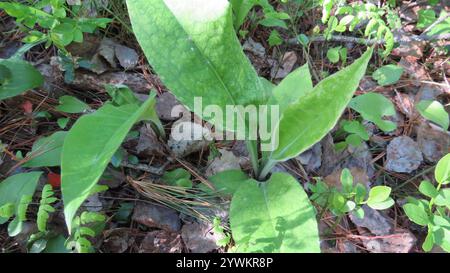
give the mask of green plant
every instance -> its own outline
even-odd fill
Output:
[[[19,51],[19,53],[8,59],[0,59],[0,101],[7,98],[13,97],[22,93],[30,89],[38,87],[43,84],[43,78],[39,71],[34,68],[31,64],[25,61],[21,60],[22,51]]]
[[[107,18],[86,18],[83,16],[81,6],[73,5],[67,5],[65,0],[43,0],[39,1],[34,1],[27,4],[23,4],[15,2],[4,2],[0,3],[0,9],[4,9],[7,14],[16,18],[17,23],[28,35],[22,40],[27,43],[46,42],[46,48],[53,44],[58,47],[61,51],[66,52],[65,47],[73,42],[83,43],[83,33],[92,33],[98,28],[104,28],[111,20]],[[47,12],[43,9],[50,6],[52,12]],[[69,13],[73,18],[68,17]],[[36,28],[37,24],[40,28]]]
[[[363,141],[369,140],[369,135],[366,129],[359,121],[355,120],[349,121],[344,119],[340,124],[341,129],[336,133],[336,137],[340,138],[339,137],[346,134],[344,141],[336,143],[336,148],[339,150],[344,148],[348,145],[352,145],[352,146],[356,147],[360,146]]]
[[[343,169],[340,177],[341,187],[331,187],[319,178],[315,184],[308,184],[309,188],[313,194],[310,199],[315,202],[324,209],[322,213],[329,209],[335,216],[341,217],[350,212],[360,219],[364,218],[364,211],[361,206],[365,204],[374,209],[379,210],[383,210],[389,208],[394,204],[394,200],[390,197],[391,188],[386,186],[376,186],[370,189],[367,196],[367,187],[360,183],[355,183],[351,172],[347,169]]]
[[[46,184],[43,189],[42,191],[40,203],[37,215],[37,222],[38,230],[41,232],[45,232],[47,229],[47,222],[49,217],[49,213],[55,212],[55,209],[50,205],[58,200],[55,196],[54,198],[54,193],[50,184]]]
[[[372,78],[377,81],[379,85],[384,86],[394,84],[398,81],[403,73],[404,69],[400,66],[394,65],[390,64],[392,65],[386,65],[379,68],[372,74]]]
[[[39,139],[33,143],[32,151],[26,155],[27,161],[21,166],[26,167],[55,167],[61,165],[61,154],[62,148],[67,132],[62,131],[58,131],[47,137],[43,137]]]
[[[268,0],[230,0],[234,16],[233,21],[236,30],[238,30],[244,22],[247,16],[250,18],[250,21],[254,21],[256,25],[261,25],[272,29],[271,30],[268,40],[270,46],[274,46],[281,45],[284,41],[276,28],[283,29],[292,32],[293,36],[297,36],[297,28],[298,20],[303,14],[303,9],[309,8],[316,5],[314,1],[292,0],[282,0],[275,3],[276,7]],[[257,16],[255,13],[248,16],[252,9],[257,6],[260,7],[262,16]],[[247,31],[242,30],[238,33],[246,33]]]
[[[386,5],[379,7],[371,3],[366,3],[362,4],[356,1],[350,4],[345,3],[348,1],[332,0],[324,0],[322,4],[322,23],[328,25],[324,31],[324,35],[326,39],[331,39],[334,32],[341,33],[348,31],[352,31],[356,30],[359,24],[368,21],[362,34],[365,37],[371,38],[375,37],[379,40],[383,39],[385,44],[385,49],[382,55],[386,56],[391,52],[394,46],[394,37],[392,30],[401,26],[400,18],[393,12],[389,5]]]
[[[145,120],[149,120],[156,124],[156,128],[162,128],[154,108],[155,104],[155,92],[154,91],[144,103],[137,102],[117,106],[110,102],[106,104],[91,114],[85,115],[78,119],[66,136],[62,150],[61,164],[62,186],[61,185],[64,204],[64,212],[67,225],[70,232],[72,229],[72,223],[78,209],[95,188],[97,183],[107,166],[134,124],[139,121]],[[164,135],[161,131],[159,135]]]
[[[381,94],[371,92],[356,97],[352,99],[349,105],[350,108],[361,114],[362,117],[366,120],[372,122],[385,132],[389,132],[395,130],[397,126],[394,122],[384,119],[384,117],[389,116],[394,116],[396,113],[395,108],[392,102]]]
[[[219,217],[215,217],[213,220],[213,232],[221,238],[216,243],[218,246],[223,247],[227,246],[231,240],[231,236],[225,232],[224,228],[222,225],[221,220]]]
[[[71,233],[71,235],[66,242],[66,246],[68,249],[72,249],[79,253],[86,253],[93,252],[92,244],[88,237],[94,238],[96,236],[103,230],[106,219],[106,217],[100,213],[84,211],[80,216],[76,216],[73,222]]]
[[[233,183],[236,188],[224,191],[232,194],[230,213],[230,223],[233,238],[240,252],[264,251],[275,252],[320,252],[315,212],[304,191],[293,177],[285,173],[274,173],[265,181],[273,167],[279,162],[283,162],[300,154],[321,139],[336,123],[352,97],[365,70],[372,53],[370,48],[359,60],[313,87],[308,69],[296,70],[279,85],[275,86],[263,79],[259,78],[244,54],[234,31],[235,27],[229,4],[224,0],[213,1],[195,0],[196,5],[182,0],[173,1],[153,0],[149,1],[129,0],[127,4],[134,32],[150,63],[166,85],[180,101],[202,118],[216,124],[220,123],[212,117],[204,115],[202,109],[194,109],[194,97],[202,97],[204,105],[215,105],[224,110],[227,105],[280,105],[281,117],[276,126],[278,134],[274,131],[271,138],[265,141],[248,140],[247,145],[252,161],[254,178],[246,177]],[[269,144],[273,148],[271,152],[258,149],[259,144]],[[239,129],[232,124],[227,124],[224,129],[239,133]],[[304,82],[303,88],[293,88],[295,80]],[[249,125],[249,121],[239,112],[237,119]],[[318,116],[316,108],[319,105],[326,105]],[[289,96],[289,101],[276,99]],[[221,185],[228,187],[224,180]]]
[[[36,188],[37,184],[42,172],[31,172],[27,173],[22,173],[11,176],[4,180],[0,184],[0,224],[6,223],[9,219],[15,215],[15,218],[8,224],[8,232],[9,236],[13,237],[17,235],[22,231],[23,223],[26,219],[26,214],[28,206],[31,201]]]
[[[423,117],[437,124],[442,127],[445,131],[447,131],[449,126],[449,116],[443,105],[439,102],[438,101],[422,100],[416,106],[416,108]]]
[[[161,178],[161,180],[170,185],[175,186],[190,188],[192,188],[193,185],[191,180],[190,179],[191,175],[189,172],[184,169],[180,168],[174,170],[166,172],[165,173]]]
[[[434,245],[438,245],[447,252],[450,252],[450,218],[448,213],[450,209],[450,189],[442,187],[450,183],[450,154],[448,154],[440,160],[436,166],[434,174],[437,184],[436,186],[431,182],[427,180],[422,181],[419,187],[419,191],[428,199],[419,199],[412,197],[407,197],[407,202],[403,207],[404,210],[408,218],[413,222],[421,226],[427,227],[428,233],[421,247],[426,251],[430,251]]]
[[[347,48],[339,46],[338,47],[334,47],[329,49],[327,52],[327,56],[328,60],[332,63],[336,63],[339,62],[340,59],[344,65],[347,59]]]

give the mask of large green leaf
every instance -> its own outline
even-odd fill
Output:
[[[357,88],[360,80],[364,75],[373,50],[369,49],[366,53],[351,65],[343,69],[322,81],[311,91],[297,102],[287,108],[283,113],[280,121],[278,125],[278,132],[274,133],[279,135],[278,147],[268,155],[269,162],[283,161],[294,157],[306,150],[319,141],[335,126],[342,113],[348,104]],[[273,137],[273,146],[276,147],[276,137]]]
[[[226,105],[255,105],[264,104],[269,96],[267,89],[244,54],[234,31],[232,14],[230,6],[227,0],[214,0],[126,0],[134,32],[149,62],[165,84],[183,104],[200,116],[213,122],[212,117],[203,117],[201,109],[194,109],[194,97],[202,97],[203,106],[212,105],[217,105],[224,111]]]
[[[299,99],[308,94],[313,90],[313,84],[312,82],[308,64],[306,64],[292,72],[280,82],[280,84],[273,89],[273,94],[269,101],[269,104],[278,104],[280,108],[280,114],[291,104],[296,103]]]
[[[48,137],[41,138],[34,143],[32,149],[31,153],[26,156],[32,158],[23,165],[25,167],[49,167],[60,166],[61,162],[61,152],[65,137],[68,132],[60,131],[55,133]]]
[[[18,207],[22,196],[31,196],[34,194],[40,175],[41,177],[42,172],[30,172],[28,173],[22,173],[11,176],[1,182],[0,183],[0,207],[4,206],[4,205],[9,203],[14,205],[16,211]],[[0,224],[4,223],[9,219],[1,218],[0,216]]]
[[[155,100],[153,95],[141,106],[131,104],[118,107],[107,104],[102,107],[92,114],[81,117],[74,125],[67,135],[63,146],[62,155],[62,192],[64,204],[64,210],[66,222],[69,230],[71,230],[72,221],[76,212],[80,206],[90,194],[116,151],[118,149],[132,127],[136,122],[142,119],[153,105]]]
[[[5,98],[13,97],[33,88],[40,87],[43,83],[43,78],[39,71],[30,64],[28,62],[16,59],[0,59],[0,65],[8,70],[8,77],[5,77],[0,84],[0,100],[7,99]]]
[[[285,173],[274,173],[268,181],[264,183],[259,183],[255,181],[251,183],[243,183],[234,194],[231,204],[230,211],[230,224],[233,237],[237,245],[237,252],[320,252],[318,230],[314,207],[310,203],[306,194],[298,182],[291,176]]]

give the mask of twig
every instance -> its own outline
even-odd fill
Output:
[[[130,164],[126,162],[122,162],[120,165],[123,167],[129,168],[137,170],[143,171],[157,175],[163,175],[166,167],[170,162],[167,162],[160,167],[158,168],[154,167],[144,164]]]
[[[336,36],[332,35],[328,40],[325,36],[316,36],[310,38],[310,42],[320,42],[331,41],[335,42],[356,43],[366,45],[371,45],[382,44],[386,43],[384,39],[369,39],[347,36]],[[416,35],[408,36],[409,39],[420,42],[424,41],[439,40],[450,40],[450,33],[445,33],[443,34],[434,35],[430,36],[426,35],[422,36],[422,35],[418,36]],[[298,38],[293,38],[288,40],[288,44],[294,45],[299,44]],[[394,41],[399,43],[404,42],[410,42],[407,40],[398,38],[394,38]]]
[[[446,15],[439,18],[433,23],[424,30],[420,36],[419,34],[419,37],[423,37],[422,38],[427,36],[426,33],[430,31],[432,29],[437,25],[444,21],[448,18],[450,17],[450,14],[446,14]]]
[[[318,36],[312,37],[310,38],[310,42],[322,42],[326,41],[347,42],[363,44],[368,45],[380,44],[384,43],[384,40],[370,39],[359,38],[355,37],[345,36],[336,36],[332,35],[328,40],[325,36]],[[299,42],[296,37],[291,39],[289,39],[288,43],[291,44],[298,44]]]

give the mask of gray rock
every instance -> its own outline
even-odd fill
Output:
[[[141,244],[139,249],[139,253],[181,253],[182,249],[182,244],[181,235],[176,233],[172,233],[162,230],[157,231],[148,232]]]
[[[264,46],[260,43],[255,42],[252,38],[250,38],[244,43],[243,48],[244,50],[250,52],[255,55],[261,58],[265,58],[266,54],[266,52]]]
[[[422,122],[417,128],[417,142],[426,160],[433,163],[436,162],[446,155],[450,146],[450,135],[445,132],[435,129],[427,124],[426,122]]]
[[[115,48],[115,52],[117,59],[118,59],[121,66],[126,69],[131,69],[135,68],[138,63],[139,59],[139,57],[135,50],[125,46],[121,45],[116,45]]]
[[[100,46],[98,50],[98,54],[100,54],[108,63],[111,67],[116,68],[117,66],[115,56],[115,47],[117,43],[111,39],[107,38],[104,38],[101,42]]]
[[[320,142],[316,144],[312,147],[312,148],[304,152],[295,159],[300,162],[303,166],[304,165],[306,170],[309,171],[314,171],[321,167],[322,161],[322,146]]]
[[[200,124],[193,122],[180,119],[174,123],[171,130],[171,134],[167,144],[174,155],[180,158],[207,148],[207,147],[212,140],[211,132],[208,128],[204,127]]]
[[[374,174],[375,170],[372,162],[372,155],[367,144],[363,142],[359,147],[353,147],[350,145],[345,149],[341,151],[336,151],[335,148],[332,137],[329,134],[321,141],[322,145],[322,164],[319,170],[319,174],[324,177],[325,177],[337,171],[341,170],[345,168],[358,168],[364,170],[368,177],[371,178]]]
[[[150,204],[144,203],[138,203],[134,209],[132,219],[137,222],[145,226],[163,229],[171,232],[175,232],[179,231],[181,227],[181,223],[179,217],[179,213],[175,210],[157,205]]]
[[[293,51],[289,51],[284,54],[281,62],[280,65],[276,65],[272,67],[271,73],[271,77],[275,79],[282,79],[286,77],[293,69],[297,61],[297,56],[295,52]]]
[[[130,237],[128,230],[121,231],[120,229],[116,229],[118,230],[113,230],[113,232],[106,237],[103,243],[103,248],[105,248],[108,253],[124,253],[134,242],[134,237]]]
[[[206,176],[209,177],[216,174],[226,170],[234,170],[232,169],[240,170],[239,158],[234,155],[233,152],[225,150],[226,149],[219,149],[221,156],[214,158],[209,164],[205,173]]]
[[[393,224],[392,224],[390,219],[378,211],[371,208],[365,205],[362,206],[365,214],[363,219],[360,219],[351,214],[349,216],[351,220],[356,226],[366,228],[372,233],[379,236],[384,235],[390,234],[393,228]]]
[[[418,168],[423,161],[423,157],[418,144],[411,139],[410,137],[406,136],[401,136],[393,139],[389,144],[387,148],[387,159],[385,167],[388,171],[403,173],[410,173]]]
[[[98,212],[102,211],[103,207],[103,205],[101,201],[100,200],[98,193],[97,194],[91,195],[87,198],[83,205],[89,211],[94,212]]]
[[[156,108],[157,113],[160,119],[168,121],[178,120],[179,116],[172,116],[172,111],[176,105],[177,106],[181,105],[181,103],[176,99],[174,95],[169,92],[165,92],[163,93],[157,97]]]
[[[164,149],[156,134],[149,124],[145,124],[142,128],[141,126],[139,139],[136,148],[137,153],[141,156],[149,157],[151,156],[164,154]]]
[[[216,242],[218,238],[214,235],[212,231],[212,227],[210,224],[200,223],[188,223],[183,226],[182,231],[182,237],[184,242],[186,246],[191,252],[196,253],[205,253],[210,252],[218,248]]]
[[[415,245],[417,240],[414,235],[410,232],[406,230],[401,230],[403,231],[398,231],[384,238],[374,239],[362,239],[363,244],[367,249],[369,251],[375,253],[406,253],[410,252]]]
[[[439,95],[443,94],[443,90],[439,87],[435,85],[425,84],[420,88],[419,92],[420,96],[420,100],[436,100],[436,99]]]

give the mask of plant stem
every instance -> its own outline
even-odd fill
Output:
[[[257,148],[258,144],[256,140],[247,140],[246,143],[247,149],[249,152],[250,157],[255,176],[259,173],[259,161],[258,152]]]
[[[433,199],[432,197],[429,203],[429,209],[432,214],[432,208],[434,204],[435,200],[435,196]],[[440,183],[438,183],[438,185],[436,189],[438,193],[440,191],[442,184]]]
[[[265,179],[272,169],[276,164],[277,163],[276,161],[268,160],[266,164],[264,166],[260,174],[259,175],[259,180],[261,180]]]

